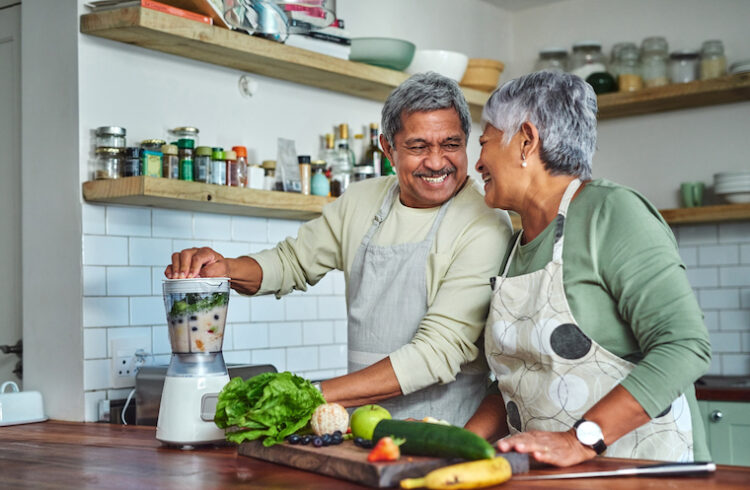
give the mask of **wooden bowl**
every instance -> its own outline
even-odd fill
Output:
[[[504,68],[504,64],[499,61],[491,59],[473,58],[468,61],[466,71],[459,85],[487,92],[491,92],[497,87],[500,76]]]

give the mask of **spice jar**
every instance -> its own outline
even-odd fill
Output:
[[[166,178],[175,179],[179,179],[179,164],[178,147],[173,144],[166,144],[162,146],[163,161],[162,164],[162,176]]]
[[[643,39],[641,47],[641,69],[644,87],[650,87],[663,86],[669,84],[668,71],[668,44],[665,38],[660,36],[654,36]]]
[[[235,146],[231,148],[237,154],[237,165],[239,178],[239,182],[238,186],[243,187],[248,187],[247,181],[248,177],[247,148],[243,146]]]
[[[616,80],[619,75],[618,67],[619,65],[620,54],[623,48],[628,45],[633,44],[628,42],[619,42],[612,45],[611,51],[610,58],[608,66],[608,71],[612,76]]]
[[[193,149],[200,145],[198,145],[198,137],[199,131],[196,127],[185,126],[183,127],[178,127],[170,130],[170,134],[172,134],[176,140],[183,139],[188,139],[193,141]]]
[[[618,84],[620,92],[627,92],[639,90],[643,87],[643,82],[641,74],[641,68],[639,60],[639,51],[635,44],[630,43],[621,49],[619,54],[618,75]]]
[[[142,174],[141,169],[141,149],[137,147],[126,147],[122,155],[122,159],[120,169],[120,177],[126,177],[139,176]]]
[[[94,177],[96,180],[109,179],[115,179],[119,177],[120,165],[121,158],[120,149],[116,148],[101,147],[96,149],[96,168],[94,173]]]
[[[568,53],[566,49],[558,47],[550,47],[541,50],[538,54],[538,58],[535,64],[534,71],[540,71],[544,70],[553,71],[558,71],[562,72],[565,71],[568,63]]]
[[[193,180],[198,182],[209,183],[209,170],[211,163],[212,155],[212,151],[211,147],[204,146],[200,146],[195,149],[195,154],[193,166]]]
[[[189,181],[193,181],[193,157],[194,149],[193,151],[194,140],[183,138],[178,140],[179,174],[180,180]]]
[[[718,40],[711,40],[703,42],[700,58],[700,79],[705,80],[720,77],[727,74],[727,61],[724,52],[724,47],[722,41]]]
[[[262,162],[261,167],[264,171],[264,184],[263,188],[266,190],[276,190],[276,175],[275,177],[276,161],[274,160],[266,160]]]
[[[163,157],[162,148],[166,141],[159,139],[148,139],[141,142],[141,169],[142,175],[153,177],[162,177]]]
[[[236,151],[228,150],[224,152],[225,156],[226,168],[226,185],[236,187],[240,186],[239,172],[237,162],[237,158]]]
[[[374,167],[367,165],[354,166],[353,177],[354,182],[362,181],[374,177]]]
[[[301,193],[304,195],[309,195],[311,192],[311,159],[309,155],[299,155],[298,160],[300,177],[301,189]]]
[[[226,185],[226,162],[223,148],[219,147],[213,147],[212,150],[211,164],[209,172],[209,183],[217,185]]]
[[[697,79],[699,68],[699,56],[697,52],[693,51],[679,51],[671,53],[670,58],[669,67],[670,79],[672,83],[685,83],[693,81]]]
[[[330,183],[325,174],[326,164],[324,160],[316,160],[311,163],[312,170],[311,183],[311,194],[318,196],[328,196],[330,192]]]
[[[96,129],[95,133],[96,137],[96,148],[109,148],[124,149],[126,145],[126,129],[121,127],[111,126],[103,126]]]
[[[601,43],[593,41],[585,41],[574,44],[573,48],[573,52],[570,58],[570,67],[569,71],[573,74],[578,76],[585,80],[593,73],[602,72],[607,72],[605,58],[601,50]]]

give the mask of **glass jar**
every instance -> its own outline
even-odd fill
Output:
[[[670,79],[672,83],[686,83],[696,80],[698,76],[699,66],[699,56],[697,52],[693,51],[679,51],[671,53],[670,58],[669,67]]]
[[[606,72],[607,70],[605,58],[601,50],[601,43],[593,41],[586,41],[577,43],[573,45],[573,52],[568,63],[570,67],[569,72],[585,80],[593,73],[602,72]]]
[[[618,76],[618,86],[620,92],[628,92],[640,90],[643,86],[639,57],[639,53],[638,49],[634,43],[630,43],[622,48],[619,53]]]
[[[96,166],[94,174],[94,178],[97,180],[108,179],[117,179],[120,173],[121,151],[119,148],[100,147],[96,149]]]
[[[240,185],[239,171],[237,163],[237,157],[236,152],[231,150],[224,151],[226,166],[226,185],[230,186],[239,187]]]
[[[182,139],[188,139],[193,141],[193,148],[199,146],[198,138],[199,130],[194,127],[184,126],[186,127],[178,127],[173,129],[169,131],[172,136],[177,140]]]
[[[612,76],[616,80],[619,74],[618,69],[619,59],[622,48],[633,43],[625,42],[619,42],[612,45],[610,56],[610,60],[608,66],[608,71]]]
[[[722,41],[718,40],[708,40],[703,43],[700,56],[700,79],[704,80],[721,77],[727,74],[727,61],[724,52],[724,47]]]
[[[235,146],[231,149],[237,154],[237,162],[239,178],[239,187],[248,187],[247,180],[248,182],[248,170],[247,155],[247,151],[246,147],[242,146]]]
[[[325,174],[326,164],[324,160],[317,160],[312,162],[311,191],[311,195],[322,196],[328,196],[330,192],[330,183]]]
[[[120,177],[126,177],[139,176],[142,174],[141,169],[141,149],[138,147],[126,147],[122,154],[122,159],[120,169]]]
[[[541,50],[538,54],[538,58],[535,64],[534,71],[541,71],[545,70],[552,71],[565,71],[568,64],[568,53],[566,49],[557,47],[550,47]]]
[[[213,147],[212,150],[211,165],[209,173],[209,182],[218,185],[226,185],[226,162],[223,148],[217,147]]]
[[[179,179],[179,164],[178,147],[173,144],[166,144],[162,146],[163,161],[162,164],[162,175],[164,178]]]
[[[641,68],[644,87],[650,87],[663,86],[669,84],[668,71],[668,44],[665,38],[660,36],[654,36],[643,39],[641,47]]]
[[[193,181],[193,175],[194,141],[187,138],[183,138],[178,140],[179,174],[180,180],[189,181]]]
[[[276,190],[276,175],[275,177],[276,161],[274,160],[266,160],[262,162],[261,167],[264,171],[264,183],[263,190]]]
[[[96,148],[109,148],[124,149],[126,145],[126,129],[121,127],[109,126],[104,126],[96,129],[95,133],[96,137]]]
[[[353,181],[357,182],[365,180],[369,178],[374,178],[374,168],[369,165],[354,166],[353,177]]]
[[[209,172],[212,156],[212,151],[211,147],[204,146],[200,146],[195,149],[195,155],[193,165],[193,180],[198,182],[209,183]]]
[[[152,177],[162,177],[163,157],[162,148],[166,141],[159,139],[148,139],[141,142],[141,167],[142,175]]]
[[[299,155],[298,160],[299,172],[300,176],[301,192],[304,195],[310,195],[311,191],[311,159],[309,155]]]

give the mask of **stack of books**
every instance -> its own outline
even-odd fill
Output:
[[[140,7],[158,11],[211,25],[213,24],[212,18],[204,15],[152,0],[100,0],[96,1],[88,2],[84,5],[94,12],[131,7]]]

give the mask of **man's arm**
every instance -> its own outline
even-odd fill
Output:
[[[374,364],[356,372],[330,379],[321,383],[321,390],[326,401],[330,403],[338,403],[346,407],[354,407],[374,403],[403,394],[399,383],[391,364],[390,358],[386,357]]]

